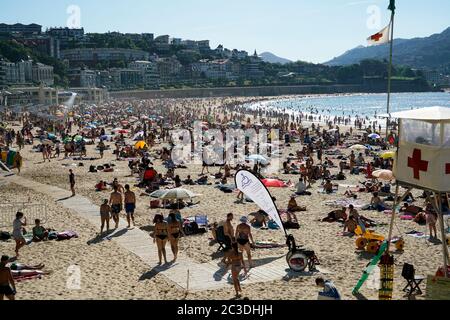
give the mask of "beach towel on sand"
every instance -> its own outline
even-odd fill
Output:
[[[78,238],[78,236],[76,232],[72,231],[64,231],[57,234],[57,239],[58,241],[67,240],[74,238]]]

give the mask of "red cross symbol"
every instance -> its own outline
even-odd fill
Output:
[[[428,166],[429,162],[427,161],[422,160],[421,151],[420,149],[414,149],[413,155],[412,158],[408,157],[408,167],[412,168],[414,171],[414,178],[418,180],[420,180],[420,171],[428,172]],[[450,169],[450,168],[447,167],[447,169]]]
[[[450,163],[449,163],[447,164],[446,165],[446,174],[450,174]]]
[[[371,40],[376,41],[380,41],[380,40],[383,36],[383,34],[382,33],[378,33],[376,34],[371,36]]]

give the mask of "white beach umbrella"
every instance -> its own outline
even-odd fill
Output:
[[[248,161],[251,161],[263,164],[264,165],[270,164],[269,163],[269,162],[264,156],[260,155],[251,155],[245,159]]]
[[[359,144],[358,144],[351,146],[350,149],[355,150],[366,150],[367,148],[366,146]]]
[[[373,172],[372,175],[374,177],[382,180],[389,181],[393,180],[395,178],[392,171],[390,170],[377,170]]]
[[[191,199],[200,196],[199,194],[195,194],[192,192],[186,189],[180,188],[175,188],[177,189],[159,190],[158,190],[149,195],[151,196],[149,197],[165,200],[176,200]]]

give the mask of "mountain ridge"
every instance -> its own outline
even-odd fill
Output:
[[[259,55],[259,56],[264,62],[275,63],[286,64],[294,62],[290,60],[285,58],[280,57],[270,52],[264,52]]]
[[[418,37],[410,39],[399,38],[394,40],[394,52],[393,63],[397,65],[406,65],[413,68],[424,69],[438,69],[446,71],[450,71],[450,26],[442,32],[433,34],[427,37]],[[388,59],[389,55],[389,44],[368,47],[360,46],[347,51],[343,54],[323,64],[330,66],[342,66],[354,64],[366,59],[377,59],[379,60]]]

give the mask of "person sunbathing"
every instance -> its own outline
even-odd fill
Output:
[[[403,206],[400,208],[400,212],[402,212],[406,214],[411,214],[409,215],[415,216],[421,212],[423,211],[423,209],[419,207],[414,205],[410,205],[409,203],[405,202]]]
[[[95,188],[97,192],[101,192],[102,191],[107,190],[107,187],[105,182],[103,181],[101,181],[97,184],[96,184]]]
[[[346,208],[344,207],[343,209],[335,210],[329,213],[328,213],[327,217],[321,220],[323,222],[341,222],[345,223],[347,219]]]
[[[35,220],[35,225],[32,230],[33,234],[33,241],[35,242],[39,242],[48,240],[48,232],[45,228],[40,225],[41,221],[38,219]]]
[[[306,211],[306,207],[299,206],[297,203],[295,199],[295,196],[291,196],[290,200],[288,204],[288,209],[286,209],[290,212],[293,212]]]
[[[186,178],[183,182],[183,184],[188,185],[193,185],[195,184],[193,180],[192,181],[190,174],[189,176],[188,174],[187,179]]]
[[[12,275],[14,279],[31,277],[36,276],[47,275],[51,274],[49,273],[51,272],[34,269],[32,270],[25,269],[21,270],[11,270]]]
[[[257,212],[250,215],[253,215],[253,219],[250,222],[251,225],[256,228],[267,228],[267,223],[268,217],[266,213],[264,211],[260,210]]]
[[[372,209],[381,212],[387,209],[387,207],[386,205],[379,196],[378,192],[374,192],[371,200],[370,207]]]
[[[326,182],[323,187],[325,193],[329,194],[333,193],[333,185],[331,181],[331,180],[327,179],[329,180],[326,180]]]

